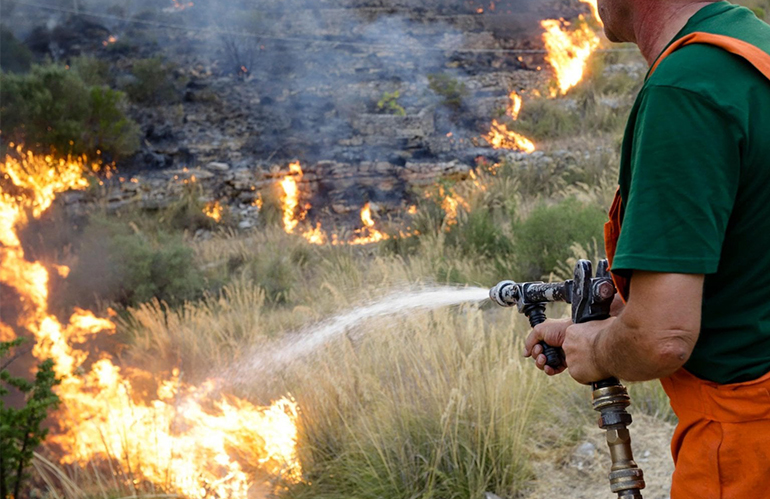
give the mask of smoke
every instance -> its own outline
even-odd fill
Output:
[[[113,61],[117,73],[130,72],[130,60],[160,55],[183,71],[189,80],[181,119],[169,111],[149,110],[142,115],[144,129],[171,129],[178,151],[170,153],[156,145],[152,154],[178,154],[161,165],[191,161],[201,161],[221,160],[246,165],[293,160],[384,161],[398,164],[426,158],[451,159],[487,130],[492,117],[503,106],[510,87],[525,87],[542,64],[542,56],[526,51],[541,48],[537,18],[546,17],[547,2],[527,0],[478,1],[420,0],[271,0],[225,2],[221,0],[138,0],[126,2],[97,2],[93,0],[17,0],[13,23],[38,52],[63,62],[82,53]],[[448,95],[429,83],[438,74],[458,95]],[[445,138],[450,132],[455,140],[466,139],[462,146]],[[190,114],[201,118],[193,124],[187,118]],[[116,41],[104,42],[110,34]]]

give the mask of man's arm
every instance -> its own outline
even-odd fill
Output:
[[[613,376],[630,381],[641,381],[668,376],[683,366],[691,354],[699,335],[704,275],[645,272],[637,270],[633,275],[628,303],[617,317],[581,324],[568,325],[563,322],[551,321],[535,328],[528,338],[525,347],[525,355],[533,355],[538,367],[550,374],[557,373],[544,365],[545,359],[538,344],[543,338],[564,349],[570,375],[579,382],[587,383]]]

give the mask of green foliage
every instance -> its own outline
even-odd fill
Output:
[[[758,18],[764,20],[765,18],[766,13],[764,8],[762,7],[754,7],[751,9]]]
[[[159,57],[134,60],[131,72],[134,79],[125,84],[125,90],[130,99],[134,102],[146,105],[161,104],[171,104],[179,101],[181,97],[181,91],[186,82],[184,78],[175,75],[176,68],[174,64],[165,62]]]
[[[406,110],[397,102],[400,97],[400,91],[397,90],[393,92],[384,92],[383,95],[376,105],[378,109],[390,114],[401,116],[406,116]]]
[[[570,247],[574,242],[586,246],[594,240],[601,240],[603,224],[606,220],[606,214],[599,206],[585,205],[572,197],[553,205],[542,203],[535,207],[527,217],[514,224],[515,243],[514,252],[523,280],[535,280],[543,277],[555,269],[559,263],[570,257]]]
[[[93,156],[98,149],[114,156],[129,156],[139,148],[139,126],[126,115],[124,95],[120,92],[104,87],[87,85],[77,73],[57,65],[33,66],[29,73],[23,75],[9,74],[0,74],[3,97],[0,112],[4,135],[10,140],[44,152],[52,148],[60,152],[85,153]]]
[[[33,56],[29,49],[18,41],[11,32],[4,27],[0,25],[0,70],[11,72],[25,72],[29,70],[32,64]]]
[[[80,56],[72,59],[70,63],[70,68],[77,73],[86,85],[93,86],[111,85],[112,81],[112,77],[110,71],[110,66],[107,61],[93,57],[84,56]]]
[[[174,202],[160,214],[159,222],[169,228],[177,230],[187,230],[194,231],[200,229],[213,229],[218,225],[217,221],[207,216],[204,212],[207,203],[203,196],[203,188],[196,182],[191,182],[186,183],[181,197]],[[222,222],[226,225],[229,221],[229,212],[224,213]]]
[[[442,103],[447,107],[454,110],[458,110],[462,108],[465,99],[470,95],[466,85],[450,75],[445,73],[428,74],[429,88],[443,99]]]
[[[72,296],[84,300],[96,298],[126,306],[131,306],[156,298],[173,305],[201,296],[206,286],[204,278],[193,262],[193,252],[178,233],[162,230],[142,232],[135,222],[97,217],[89,223],[79,240],[78,259],[67,281]]]
[[[32,459],[34,450],[43,442],[48,430],[40,426],[46,418],[49,410],[58,406],[59,400],[52,388],[59,383],[53,370],[54,362],[48,359],[39,365],[34,381],[11,376],[6,368],[15,359],[11,354],[12,350],[20,345],[21,339],[10,342],[0,342],[0,450],[0,498],[20,498],[23,485],[27,475],[25,471]],[[19,408],[6,406],[4,399],[12,390],[24,395],[24,405]]]

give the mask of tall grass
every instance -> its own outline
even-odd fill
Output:
[[[290,491],[290,497],[431,498],[481,497],[486,490],[508,497],[518,494],[532,477],[528,464],[530,441],[537,426],[534,419],[547,381],[521,359],[521,336],[513,334],[510,321],[490,323],[479,308],[468,307],[400,318],[386,323],[362,325],[358,330],[367,334],[330,346],[309,363],[289,375],[286,383],[303,408],[301,446],[310,484]]]

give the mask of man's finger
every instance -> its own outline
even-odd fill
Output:
[[[533,349],[542,339],[542,328],[537,327],[532,330],[528,336],[525,341],[525,356],[529,356],[533,355]]]

